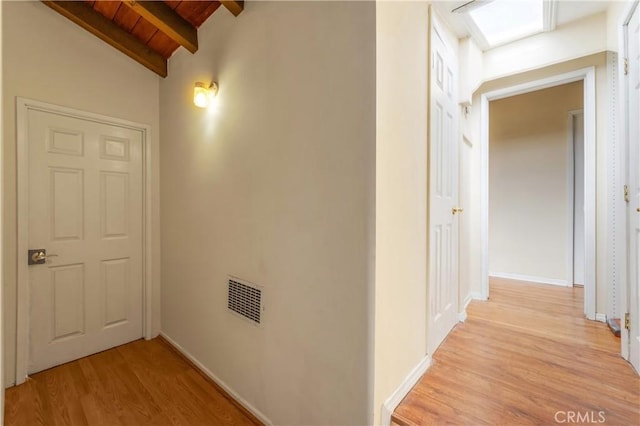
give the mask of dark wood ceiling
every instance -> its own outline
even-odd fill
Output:
[[[198,50],[197,29],[222,5],[237,17],[242,11],[245,2],[228,0],[214,1],[185,1],[181,0],[159,1],[137,1],[133,0],[117,1],[111,0],[85,1],[43,1],[43,3],[161,76],[167,76],[167,61],[181,45],[192,53]]]

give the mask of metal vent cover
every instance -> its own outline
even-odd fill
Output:
[[[263,289],[259,286],[234,277],[229,277],[228,282],[228,309],[232,312],[251,322],[253,325],[262,326],[262,321],[261,315],[263,308]]]

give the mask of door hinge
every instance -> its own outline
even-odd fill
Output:
[[[630,200],[629,193],[629,189],[628,185],[624,185],[624,190],[623,188],[624,194],[624,201],[628,203]]]
[[[625,313],[624,318],[624,327],[626,330],[630,330],[630,317],[629,313]]]
[[[624,58],[624,75],[628,75],[628,70],[629,66],[628,59],[626,58]]]

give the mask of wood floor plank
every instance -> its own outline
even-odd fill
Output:
[[[130,425],[188,426],[195,425],[260,425],[258,421],[241,410],[219,388],[208,381],[160,338],[148,341],[140,340],[32,375],[24,384],[6,390],[5,407],[5,426],[103,425],[107,426]]]
[[[531,420],[523,421],[522,415],[517,411],[510,409],[511,407],[496,399],[487,398],[487,394],[491,394],[493,384],[489,381],[483,381],[482,386],[460,386],[459,376],[453,379],[448,375],[437,372],[433,377],[439,379],[423,383],[416,388],[415,397],[419,398],[426,393],[434,393],[444,395],[448,398],[444,401],[447,405],[460,406],[462,410],[468,410],[470,415],[478,419],[477,424],[488,424],[492,425],[499,424],[513,424],[534,423]],[[469,384],[474,383],[475,380],[484,380],[481,378],[468,377],[464,383]],[[465,404],[458,404],[460,400],[465,400]]]
[[[597,421],[602,411],[609,425],[640,425],[640,379],[631,366],[620,357],[620,341],[601,323],[586,320],[583,315],[583,289],[558,287],[498,279],[491,279],[491,300],[486,302],[474,301],[468,306],[468,321],[457,326],[433,356],[432,366],[395,410],[392,421],[403,426],[438,424],[443,421],[459,424],[556,424],[554,417],[558,411],[571,411],[593,415]]]
[[[192,391],[196,399],[201,403],[207,403],[209,408],[214,412],[216,417],[219,418],[222,424],[235,425],[253,425],[253,423],[243,416],[241,411],[235,406],[229,407],[229,400],[220,394],[212,395],[209,394],[210,383],[204,379],[202,375],[191,369],[184,374],[183,378],[186,384]]]

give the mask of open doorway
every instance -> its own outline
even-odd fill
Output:
[[[502,200],[494,200],[494,208],[490,211],[490,138],[491,102],[515,96],[571,84],[581,84],[583,115],[584,174],[582,178],[584,199],[583,213],[584,247],[578,249],[584,253],[584,314],[590,319],[595,319],[595,71],[592,67],[544,79],[485,93],[481,97],[481,221],[482,285],[482,298],[489,298],[489,275],[502,275],[506,278],[517,278],[529,281],[541,281],[550,284],[573,285],[574,277],[573,263],[574,259],[574,199],[567,197],[554,199],[548,195],[563,192],[558,190],[559,185],[565,188],[565,194],[575,191],[573,187],[573,169],[570,157],[573,153],[573,146],[567,142],[567,116],[580,109],[580,105],[566,108],[562,117],[563,135],[562,152],[558,151],[558,155],[546,154],[535,151],[520,151],[519,166],[507,156],[506,169],[515,168],[531,162],[537,162],[540,167],[546,162],[557,163],[562,167],[554,167],[554,179],[534,179],[529,178],[522,181],[512,180],[507,176],[498,176],[502,184],[507,186],[510,191]],[[515,256],[513,244],[528,244],[521,240],[514,242],[514,235],[507,232],[497,236],[490,232],[490,224],[504,220],[511,221],[511,230],[531,226],[554,210],[565,212],[554,227],[545,222],[546,226],[534,228],[544,236],[554,235],[559,242],[562,238],[564,243],[554,243],[555,253],[549,253],[549,249],[539,243],[534,247],[527,246]],[[537,202],[527,210],[522,210],[524,203],[514,212],[513,206],[516,200],[535,198]],[[502,245],[505,256],[490,261],[491,252]],[[500,269],[506,264],[515,265],[519,270],[511,276]],[[538,260],[537,265],[543,264],[550,254],[554,254],[551,263],[543,265],[544,271],[533,266],[531,260]],[[499,216],[510,212],[511,217],[490,222],[490,215],[497,212]],[[511,111],[514,120],[527,113],[512,105]],[[540,235],[533,235],[531,228],[522,232],[540,240]],[[498,238],[497,244],[490,244],[490,238]],[[535,197],[530,182],[536,183]],[[512,132],[518,128],[511,122]]]
[[[584,285],[584,159],[582,119],[583,97],[583,81],[566,84],[491,101],[489,109],[489,276],[498,278],[563,286]]]

